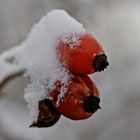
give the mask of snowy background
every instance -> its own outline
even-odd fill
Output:
[[[35,0],[0,0],[0,53],[7,49],[20,44],[27,36],[33,24],[39,20],[44,15],[51,10],[57,8],[65,9],[70,14],[82,23],[88,32],[92,33],[99,39],[107,54],[110,64],[107,70],[101,73],[98,73],[92,76],[100,91],[101,97],[101,110],[99,111],[89,119],[84,121],[75,122],[62,117],[56,125],[50,128],[41,129],[33,128],[28,128],[30,121],[29,111],[23,98],[24,88],[29,81],[20,78],[9,84],[7,88],[0,95],[0,140],[86,140],[84,139],[91,140],[139,140],[140,138],[140,107],[139,109],[140,103],[140,52],[140,1],[132,0],[115,0],[117,1],[109,0]]]

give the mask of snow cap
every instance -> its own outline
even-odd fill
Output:
[[[25,90],[25,98],[31,111],[32,116],[35,120],[37,119],[38,111],[38,103],[39,101],[44,99],[45,98],[51,98],[49,97],[49,93],[54,87],[54,83],[58,80],[60,80],[63,85],[59,98],[63,96],[66,89],[64,89],[66,86],[68,79],[73,75],[69,75],[66,69],[62,67],[57,58],[56,53],[56,47],[59,42],[60,38],[61,40],[69,35],[82,34],[86,33],[86,31],[83,27],[81,23],[80,23],[63,10],[52,10],[52,11],[42,18],[38,23],[34,25],[26,40],[21,44],[20,49],[17,49],[16,58],[17,62],[23,67],[27,69],[25,75],[31,78],[31,82],[27,87]]]

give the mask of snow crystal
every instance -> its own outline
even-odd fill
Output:
[[[25,75],[31,78],[31,82],[27,87],[25,90],[25,98],[31,111],[32,116],[34,120],[37,118],[38,112],[38,102],[43,99],[46,98],[51,98],[49,97],[49,93],[54,87],[54,83],[58,80],[60,80],[63,85],[64,85],[58,98],[62,98],[66,89],[67,82],[71,75],[69,75],[66,69],[60,66],[62,65],[57,61],[56,49],[58,42],[59,44],[60,39],[66,41],[68,41],[67,37],[72,36],[74,36],[77,34],[82,34],[86,33],[86,31],[81,24],[72,17],[67,14],[68,13],[63,10],[54,10],[50,12],[45,16],[36,24],[34,26],[29,34],[27,38],[20,46],[15,48],[8,53],[3,54],[3,58],[9,56],[7,55],[14,56],[19,66],[23,68],[26,68],[26,72]],[[79,43],[79,39],[75,37],[73,37],[72,40],[74,46]],[[46,83],[47,82],[46,88],[43,83]]]
[[[73,49],[75,49],[75,47],[79,46],[81,42],[80,36],[76,34],[75,34],[71,36],[63,36],[61,40],[63,40],[61,41],[67,44],[69,44],[69,46]]]

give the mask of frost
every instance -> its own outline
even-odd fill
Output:
[[[30,107],[31,114],[34,120],[37,118],[38,112],[38,102],[43,99],[46,98],[50,98],[49,93],[54,87],[54,83],[58,80],[60,80],[62,85],[63,85],[58,98],[58,103],[59,105],[59,101],[63,96],[67,89],[67,83],[68,79],[73,75],[69,74],[68,74],[67,70],[61,66],[57,59],[56,52],[56,47],[60,40],[67,41],[67,42],[72,41],[71,46],[69,47],[74,47],[75,45],[79,43],[79,39],[74,35],[78,34],[82,34],[86,33],[86,31],[80,23],[70,16],[63,10],[54,10],[50,12],[45,16],[36,24],[34,26],[26,39],[21,45],[10,50],[6,52],[1,55],[1,58],[6,60],[13,58],[14,58],[14,61],[15,65],[21,68],[26,69],[25,76],[30,77],[31,81],[31,82],[27,87],[25,90],[25,98],[28,103],[29,109]],[[72,37],[69,41],[68,37],[70,36]]]
[[[62,37],[62,41],[67,44],[69,44],[69,46],[73,49],[79,45],[80,45],[81,41],[80,37],[76,34],[75,34],[71,36],[64,36]]]

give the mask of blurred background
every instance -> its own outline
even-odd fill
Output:
[[[50,128],[44,128],[40,129],[36,128],[29,128],[30,123],[30,114],[26,104],[23,98],[24,90],[28,81],[21,78],[19,78],[9,84],[0,95],[0,140],[86,140],[140,140],[140,120],[139,122],[140,115],[140,65],[140,0],[60,0],[0,0],[0,53],[7,49],[20,44],[26,37],[30,31],[32,25],[48,12],[53,9],[64,9],[75,18],[83,24],[87,31],[95,35],[105,49],[110,65],[104,72],[92,75],[92,79],[94,80],[100,91],[101,97],[101,109],[96,113],[90,119],[82,121],[73,121],[62,117],[57,124]]]

